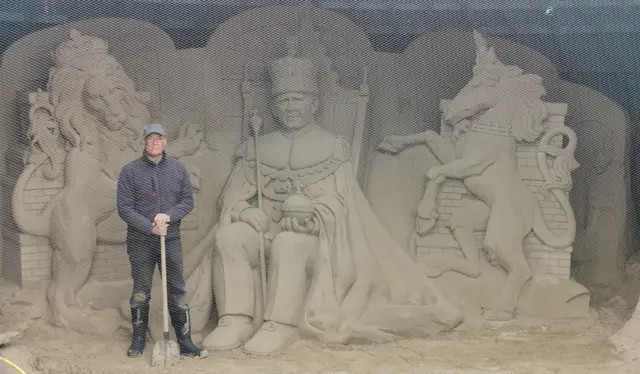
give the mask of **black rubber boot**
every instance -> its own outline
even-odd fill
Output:
[[[138,357],[142,356],[145,348],[146,342],[148,324],[149,310],[149,305],[145,305],[135,308],[131,308],[132,324],[133,329],[131,345],[128,351],[128,357]]]
[[[201,355],[201,349],[195,346],[191,338],[191,334],[190,315],[189,310],[177,308],[171,314],[172,324],[175,330],[176,335],[176,339],[180,349],[181,356],[198,357]]]

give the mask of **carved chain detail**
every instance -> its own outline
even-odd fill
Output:
[[[345,161],[332,157],[325,161],[309,167],[293,170],[288,168],[284,169],[278,169],[262,164],[261,170],[263,185],[263,195],[268,198],[277,201],[283,202],[291,193],[296,192],[292,182],[296,180],[304,186],[308,186],[319,182],[335,172]],[[245,176],[248,182],[255,186],[256,185],[255,170],[255,160],[249,160],[243,159],[243,168]],[[285,191],[281,191],[277,190],[277,184],[290,184],[290,188]]]
[[[473,131],[493,135],[504,137],[511,137],[511,127],[507,128],[497,125],[493,124],[493,122],[479,121],[473,123],[467,128],[469,131]]]

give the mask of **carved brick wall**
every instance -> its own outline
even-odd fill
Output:
[[[23,193],[23,201],[28,211],[29,211],[36,215],[40,214],[49,201],[50,201],[57,195],[64,185],[62,178],[62,175],[58,178],[54,180],[50,180],[44,177],[41,170],[36,170],[30,178]]]
[[[90,280],[99,280],[103,281],[110,280],[120,280],[129,278],[131,275],[131,269],[125,245],[103,245],[101,244],[96,247],[96,251],[93,258],[92,268],[90,274]]]
[[[5,236],[5,248],[14,250],[14,256],[19,256],[20,271],[20,275],[22,282],[36,282],[45,281],[51,278],[51,252],[48,238],[34,236],[26,234],[13,233]]]

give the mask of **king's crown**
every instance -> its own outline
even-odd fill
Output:
[[[309,58],[297,57],[298,40],[293,37],[288,40],[288,55],[271,63],[269,68],[272,86],[272,94],[277,95],[282,93],[299,92],[313,94],[318,94],[318,70],[313,60]]]

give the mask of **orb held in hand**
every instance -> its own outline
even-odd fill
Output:
[[[314,210],[308,198],[303,194],[301,185],[297,182],[296,187],[296,192],[292,194],[286,199],[281,208],[283,216],[297,219],[300,224],[304,223],[312,218]]]

